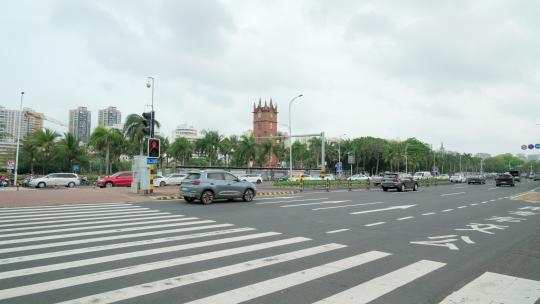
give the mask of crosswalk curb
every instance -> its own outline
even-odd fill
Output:
[[[296,191],[288,190],[290,191],[259,191],[257,192],[257,196],[266,196],[281,195],[285,195],[296,194]]]
[[[161,196],[154,198],[157,200],[171,200],[182,199],[182,197],[180,196]]]

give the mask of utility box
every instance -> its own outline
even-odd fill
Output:
[[[135,156],[133,159],[132,166],[133,178],[131,186],[131,192],[136,193],[140,193],[141,191],[146,192],[150,191],[150,165],[147,164],[147,156]]]

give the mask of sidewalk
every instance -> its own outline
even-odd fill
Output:
[[[146,195],[131,193],[129,188],[98,188],[94,189],[91,187],[69,188],[60,188],[56,189],[52,188],[43,189],[21,188],[17,192],[15,187],[0,188],[0,207],[8,207],[31,206],[47,205],[66,204],[89,203],[141,202],[154,201],[156,197],[178,195],[178,186],[171,186],[156,188],[153,194]]]

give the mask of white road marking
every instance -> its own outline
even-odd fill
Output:
[[[462,303],[464,304],[487,303],[501,303],[524,304],[534,304],[540,297],[540,281],[530,280],[496,273],[486,272],[471,282],[460,289],[454,292],[444,299],[440,304]]]
[[[322,265],[303,270],[276,278],[253,284],[200,299],[187,303],[190,304],[203,304],[207,303],[220,304],[239,303],[244,302],[272,293],[282,290],[333,274],[355,267],[359,266],[390,255],[390,253],[373,251],[361,254]]]
[[[342,248],[347,247],[344,245],[332,243],[324,245],[286,253],[269,257],[247,261],[232,265],[166,279],[123,288],[81,298],[58,303],[56,304],[80,304],[85,303],[89,304],[94,303],[107,304],[129,299],[166,290],[195,283],[232,275],[264,267],[284,262],[298,259]]]
[[[10,210],[0,209],[0,216],[14,214],[31,214],[49,212],[47,211],[56,212],[68,211],[89,210],[93,210],[114,207],[136,207],[131,204],[119,203],[113,203],[109,204],[97,205],[89,206],[69,205],[69,207],[59,207],[39,208],[35,208],[21,209],[17,210],[13,209]]]
[[[107,219],[130,218],[143,216],[166,215],[172,214],[168,212],[161,212],[158,210],[147,210],[140,212],[125,212],[111,213],[107,216],[103,216],[99,215],[98,219],[102,220]],[[46,224],[56,224],[60,222],[76,222],[79,224],[84,224],[86,219],[86,217],[82,219],[78,218],[70,219],[52,220],[48,221],[33,221],[29,223],[25,221],[21,223],[13,223],[0,225],[0,227],[11,227],[33,225]],[[92,220],[96,218],[89,217],[88,220]],[[32,229],[33,226],[29,226],[29,227],[25,229]]]
[[[0,273],[0,277],[4,279],[37,274],[42,273],[86,266],[122,260],[133,258],[180,251],[197,248],[242,241],[278,235],[281,233],[267,232],[263,233],[253,234],[227,238],[213,240],[200,242],[177,245],[150,249],[111,255],[60,263],[14,270]]]
[[[452,189],[460,189],[467,188],[467,186],[461,186],[457,187],[453,187]]]
[[[448,196],[455,195],[464,194],[467,192],[459,192],[455,193],[451,193],[443,194],[439,195],[442,197],[443,196]]]
[[[496,187],[492,187],[494,188],[489,188],[486,190],[494,190],[498,188]]]
[[[394,206],[386,208],[380,209],[370,210],[354,212],[350,213],[355,215],[358,214],[362,214],[375,212],[392,210],[403,209],[407,209],[416,206],[416,204],[412,205],[408,205]]]
[[[478,203],[471,203],[470,206],[474,206],[478,205]]]
[[[495,199],[492,199],[488,201],[492,202],[495,202],[497,200]]]
[[[387,222],[377,222],[369,224],[367,224],[363,226],[369,227],[379,225],[385,224]]]
[[[423,260],[378,277],[337,294],[316,302],[315,304],[328,304],[333,303],[337,304],[350,303],[360,304],[367,303],[384,295],[394,290],[446,265],[445,263],[436,262],[427,260]]]
[[[280,199],[284,199],[299,198],[304,196],[284,196],[282,197],[257,197],[256,200],[271,200]]]
[[[296,200],[280,201],[265,202],[257,203],[255,203],[259,205],[270,204],[286,203],[293,202],[298,202],[309,201],[324,200],[329,198],[312,198],[310,199],[300,199]]]
[[[242,232],[252,231],[256,229],[247,227],[245,228],[238,228],[193,234],[151,239],[136,241],[103,245],[59,251],[54,252],[40,253],[31,255],[0,259],[0,265],[31,261],[56,257],[87,253],[90,252],[95,252],[137,246],[147,245],[191,239],[223,235]]]
[[[421,214],[423,215],[432,215],[437,213],[434,212],[430,212],[426,213]]]
[[[0,221],[4,222],[5,220],[16,219],[20,219],[24,218],[26,220],[31,220],[35,218],[54,216],[76,215],[85,214],[90,214],[112,212],[125,211],[144,210],[148,210],[148,208],[145,208],[133,206],[120,206],[116,207],[106,208],[91,209],[91,211],[79,211],[57,212],[40,212],[37,214],[26,214],[28,213],[23,214],[17,213],[19,215],[0,216]]]
[[[484,204],[488,203],[488,201],[484,201],[479,204]]]
[[[212,220],[202,220],[200,221],[183,222],[181,223],[165,224],[145,226],[125,228],[104,230],[84,232],[46,236],[26,238],[15,239],[7,240],[0,241],[0,245],[15,244],[29,242],[49,240],[83,236],[104,234],[113,233],[118,233],[130,231],[144,230],[155,229],[159,229],[169,227],[174,227],[181,226],[202,224],[211,223],[216,223]]]
[[[440,211],[442,212],[447,212],[455,210],[453,209],[446,209],[444,210]]]
[[[499,198],[497,199],[499,200],[503,200],[505,198],[503,197]]]
[[[39,210],[44,209],[42,210],[53,209],[60,209],[72,207],[73,208],[85,208],[95,206],[103,206],[126,205],[133,205],[128,203],[119,202],[117,203],[108,203],[86,204],[72,204],[56,205],[40,206],[38,207],[34,206],[22,207],[4,208],[0,208],[0,213],[5,212],[21,211],[30,210]]]
[[[351,229],[337,229],[339,230],[335,230],[326,232],[327,234],[331,234],[341,232],[348,231]]]
[[[285,205],[279,206],[283,208],[292,207],[304,206],[311,205],[328,204],[337,204],[350,201],[351,200],[343,200],[339,201],[327,201],[312,203],[299,204],[289,205]]]
[[[160,212],[157,210],[150,210],[147,208],[139,208],[132,211],[120,210],[116,210],[113,212],[112,210],[106,211],[97,212],[93,212],[90,214],[75,215],[61,216],[51,216],[36,218],[32,218],[30,219],[24,218],[5,220],[0,221],[3,223],[9,223],[24,222],[26,225],[35,223],[32,221],[52,220],[56,220],[56,222],[62,221],[65,219],[72,219],[77,218],[80,220],[91,219],[91,217],[97,217],[101,218],[102,216],[119,215],[132,214],[136,214],[154,212]],[[8,224],[7,226],[11,226],[13,224]],[[1,226],[5,226],[7,225],[3,225]]]
[[[184,215],[151,214],[149,215],[140,217],[140,215],[135,215],[139,217],[137,217],[129,216],[129,218],[118,219],[117,217],[110,217],[114,220],[104,220],[96,221],[82,222],[78,219],[76,223],[61,224],[40,226],[21,227],[17,228],[0,229],[0,233],[6,232],[19,231],[41,229],[45,229],[65,227],[79,226],[83,225],[98,224],[114,223],[125,222],[129,222],[143,220],[159,219],[176,218],[184,217]],[[57,223],[57,221],[52,221],[48,223]]]
[[[4,248],[0,248],[0,253],[5,253],[22,251],[39,249],[80,244],[113,240],[138,237],[142,237],[154,235],[173,233],[192,231],[198,230],[227,227],[234,226],[233,224],[217,224],[215,225],[197,226],[193,227],[174,229],[145,232],[130,234],[125,234],[102,237],[93,238],[87,239],[79,239],[70,241],[66,241],[51,243],[47,243],[35,245],[29,245],[16,247]]]
[[[315,210],[324,210],[329,209],[342,208],[351,207],[367,205],[380,204],[384,202],[371,202],[369,203],[364,203],[349,205],[336,206],[328,207],[315,208],[311,210],[317,211]]]
[[[133,221],[126,223],[119,223],[103,225],[90,226],[76,227],[57,229],[52,229],[48,230],[44,229],[38,231],[24,232],[20,232],[8,234],[0,234],[0,238],[33,235],[54,233],[61,232],[68,232],[82,230],[100,229],[104,228],[121,227],[137,225],[143,225],[152,224],[173,222],[184,221],[189,221],[199,219],[195,217],[187,217],[180,216],[180,218],[176,217],[171,219],[157,219],[142,221]]]
[[[409,216],[405,217],[399,218],[396,220],[400,221],[403,220],[410,219],[414,218],[414,216]]]
[[[456,207],[459,209],[465,208],[468,206],[458,206],[460,207]]]

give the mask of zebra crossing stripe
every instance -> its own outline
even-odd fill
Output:
[[[21,223],[16,223],[4,224],[0,225],[0,228],[5,227],[11,227],[27,226],[29,227],[21,228],[19,229],[32,229],[32,226],[28,226],[29,224],[33,225],[50,224],[56,224],[60,222],[67,223],[72,222],[76,222],[77,225],[81,225],[85,224],[84,220],[93,220],[92,217],[83,216],[83,219],[77,218],[56,220],[44,221],[33,221],[29,223],[25,221]],[[111,213],[106,216],[98,215],[99,217],[96,219],[113,219],[134,217],[159,214],[168,215],[172,214],[168,212],[161,212],[158,210],[144,210],[141,212],[123,212]],[[18,229],[20,228],[9,228],[7,231],[10,229]]]
[[[199,219],[195,217],[169,216],[174,218],[162,219],[157,219],[142,221],[133,221],[126,223],[119,223],[103,225],[90,226],[76,227],[57,229],[44,230],[28,232],[22,232],[7,234],[1,234],[0,238],[13,237],[18,236],[16,237],[31,235],[45,234],[61,232],[68,232],[82,230],[98,229],[107,228],[128,226],[139,225],[144,225],[158,223],[162,223],[183,221],[187,221]]]
[[[234,248],[211,252],[171,259],[141,264],[82,275],[17,287],[0,290],[0,300],[10,299],[11,298],[59,289],[84,284],[150,271],[160,269],[177,266],[185,264],[203,261],[250,252],[307,241],[311,239],[300,237],[295,237],[281,240]]]
[[[19,256],[10,258],[0,259],[0,265],[31,261],[56,257],[73,255],[78,254],[116,249],[162,243],[190,239],[214,236],[251,231],[255,230],[255,228],[245,227],[247,228],[238,228],[193,234],[168,237],[129,242],[104,245],[60,251],[43,253],[24,256]]]
[[[72,215],[64,216],[66,215],[58,216],[51,216],[36,218],[26,219],[28,218],[3,220],[2,219],[1,223],[10,223],[23,222],[27,225],[33,223],[32,221],[51,220],[56,220],[57,222],[66,219],[70,219],[79,218],[88,219],[92,217],[99,217],[111,215],[130,214],[141,213],[156,212],[160,212],[157,210],[151,210],[147,208],[140,208],[138,209],[134,209],[126,210],[128,209],[120,210],[98,211],[85,214],[77,215]]]
[[[261,282],[200,299],[187,303],[192,304],[203,304],[207,303],[218,304],[228,304],[245,302],[268,294],[298,285],[329,275],[349,269],[390,255],[390,253],[375,251],[365,253],[326,264],[308,269],[303,270],[290,274]]]
[[[27,268],[4,272],[0,273],[0,277],[4,279],[29,275],[33,275],[41,273],[92,265],[109,262],[123,260],[133,258],[160,254],[180,251],[197,248],[229,243],[278,235],[281,233],[271,232],[253,234],[227,238],[200,242],[163,247],[144,250],[98,257],[67,262]]]
[[[85,303],[89,304],[94,303],[104,304],[116,302],[158,292],[187,285],[236,274],[276,264],[294,260],[339,249],[347,246],[330,242],[330,244],[328,244],[268,257],[252,260],[231,265],[199,272],[184,275],[157,281],[137,285],[102,293],[63,302],[56,304],[81,304]],[[0,298],[4,292],[0,291]]]
[[[524,304],[533,304],[540,299],[540,281],[537,281],[489,272],[486,272],[460,289],[454,292],[444,299],[440,304],[461,303],[465,304],[482,303],[501,303]]]
[[[141,218],[139,215],[135,215],[139,217],[128,216],[128,218],[119,219],[116,217],[109,217],[113,220],[105,220],[82,222],[79,220],[75,223],[60,224],[40,226],[35,226],[14,228],[0,229],[0,233],[29,230],[44,229],[67,227],[86,225],[95,224],[99,224],[114,223],[135,221],[144,220],[159,219],[176,218],[180,218],[185,216],[183,215],[175,215],[161,214],[157,214],[151,214],[145,217],[144,214]],[[52,221],[49,223],[57,223],[57,221]]]
[[[66,238],[86,236],[93,235],[113,233],[118,233],[132,231],[171,227],[201,224],[212,223],[216,221],[210,220],[202,220],[200,221],[194,221],[178,223],[145,226],[125,228],[93,231],[76,233],[36,237],[16,239],[0,241],[0,245],[15,244],[28,242],[41,241]]]
[[[56,247],[82,244],[105,241],[124,239],[129,238],[144,237],[163,234],[178,233],[182,232],[228,227],[235,225],[227,223],[225,224],[220,224],[183,228],[164,230],[153,231],[129,234],[125,234],[102,237],[93,238],[85,239],[79,239],[70,241],[66,241],[51,243],[47,243],[35,245],[29,245],[16,247],[4,248],[0,249],[0,254],[4,253],[17,252],[22,251]]]
[[[38,207],[34,206],[25,207],[5,208],[0,208],[0,213],[7,212],[19,211],[36,210],[60,209],[71,208],[84,208],[100,206],[104,206],[125,205],[131,205],[133,204],[120,202],[118,203],[108,203],[86,204],[72,204],[54,205],[42,206]]]
[[[59,213],[77,211],[75,212],[81,211],[102,210],[111,209],[134,208],[139,206],[135,206],[126,204],[118,204],[116,205],[88,207],[83,207],[61,208],[63,209],[57,208],[53,208],[55,209],[50,208],[38,210],[18,211],[5,212],[0,212],[0,216],[24,215],[42,214],[51,213]]]
[[[283,208],[291,207],[306,206],[311,205],[328,204],[337,204],[350,201],[351,200],[343,200],[339,201],[327,201],[311,203],[297,204],[289,205],[287,205],[279,206]]]
[[[93,211],[80,211],[58,212],[43,213],[27,215],[29,214],[21,215],[0,216],[0,221],[15,219],[20,219],[31,220],[35,218],[47,217],[52,216],[57,216],[76,215],[85,214],[104,213],[114,211],[123,211],[128,210],[126,211],[141,210],[147,210],[148,208],[135,207],[131,206],[121,206],[117,207],[98,209],[93,209]]]
[[[445,263],[436,262],[427,260],[422,260],[417,262],[376,278],[334,295],[314,303],[317,304],[328,304],[333,303],[337,304],[346,303],[351,303],[360,304],[367,303],[425,275],[446,265]]]

